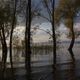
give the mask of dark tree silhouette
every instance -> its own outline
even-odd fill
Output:
[[[9,42],[10,46],[10,51],[9,49],[10,57],[10,61],[12,72],[13,75],[13,67],[12,54],[12,43],[13,31],[15,27],[16,19],[16,12],[17,0],[14,0],[14,4],[13,2],[14,5],[12,18],[11,30],[10,35],[10,44]]]
[[[43,15],[45,14],[41,12],[41,14],[39,11],[38,16],[39,16],[45,19],[51,23],[52,27],[52,32],[53,46],[53,58],[54,56],[53,60],[53,64],[56,64],[56,36],[55,29],[56,29],[54,25],[54,18],[55,4],[55,0],[42,0],[42,3],[45,10],[46,8],[48,15],[46,16],[47,15]]]
[[[30,46],[31,34],[30,29],[31,31],[31,0],[28,0],[27,4],[26,7],[27,5],[26,10],[26,24],[25,37],[25,65],[27,73],[27,79],[30,80],[31,80],[31,47]]]
[[[74,23],[75,23],[75,19],[76,19],[78,11],[79,12],[79,7],[80,7],[80,5],[79,5],[79,0],[73,0],[72,2],[71,0],[60,0],[59,3],[58,7],[56,8],[55,16],[57,17],[55,18],[56,21],[58,19],[58,21],[60,20],[60,21],[63,21],[63,23],[66,25],[67,28],[70,30],[70,37],[71,37],[71,42],[70,45],[68,49],[69,51],[72,50],[73,46],[74,46],[75,38],[77,37],[75,36],[75,32],[74,32]],[[64,21],[63,20],[64,20]]]
[[[55,4],[55,0],[53,0],[52,5],[52,26],[53,38],[53,42],[54,48],[53,46],[54,58],[54,64],[56,64],[56,36],[55,32],[54,19],[54,14]]]
[[[4,74],[6,67],[7,53],[7,47],[6,38],[7,38],[9,34],[9,30],[10,24],[8,23],[11,23],[11,13],[9,13],[10,11],[10,4],[9,6],[8,1],[3,1],[5,2],[0,1],[1,2],[0,11],[0,35],[2,47],[2,68],[1,66],[2,73],[2,77],[4,77]],[[7,37],[6,35],[7,33]]]

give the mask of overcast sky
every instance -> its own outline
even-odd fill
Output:
[[[41,30],[37,30],[35,35],[33,35],[33,41],[36,42],[44,42],[49,41],[50,35],[45,32]],[[64,41],[65,40],[69,40],[67,37],[66,33],[68,33],[69,29],[66,28],[65,25],[61,24],[58,29],[62,34],[61,35],[60,40]],[[24,39],[25,26],[19,26],[15,29],[15,33],[13,33],[19,35],[20,39]],[[40,29],[47,30],[47,29],[51,30],[51,24],[48,22],[42,22],[44,23],[40,24]],[[76,23],[74,26],[74,30],[76,28],[79,32],[80,30],[80,23]],[[33,25],[31,26],[34,26],[39,25],[37,24]],[[80,40],[80,38],[77,38],[77,40]]]
[[[33,21],[32,21],[32,28],[33,26],[39,25],[41,29],[43,29],[43,30],[47,30],[47,29],[51,30],[51,24],[47,20],[44,19],[39,17],[38,18],[33,19]],[[37,30],[36,34],[33,36],[33,40],[34,42],[45,42],[45,41],[48,41],[50,36],[46,33],[44,31],[41,31],[41,30]],[[67,39],[65,33],[67,33],[69,30],[61,23],[61,25],[60,25],[58,30],[64,33],[64,34],[61,36],[61,38],[59,39],[66,40]],[[18,32],[19,35],[22,35],[20,36],[22,38],[23,37],[23,34],[22,33],[23,33],[23,31],[25,31],[24,27],[26,27],[23,25],[24,23],[22,23],[22,25],[20,24],[19,27],[18,26],[16,31]],[[78,28],[79,29],[79,26],[80,26],[79,22],[80,22],[79,19],[80,19],[80,17],[76,18],[76,24],[75,24],[75,28]],[[43,10],[44,15],[47,16],[47,12],[45,10]],[[35,4],[39,3],[39,0],[34,0],[34,2],[36,2]],[[56,1],[56,5],[58,3],[58,0],[55,0]],[[44,8],[43,8],[44,9]]]

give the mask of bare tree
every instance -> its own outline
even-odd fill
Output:
[[[54,58],[53,59],[53,63],[56,64],[56,36],[55,29],[56,29],[54,25],[54,14],[55,4],[55,0],[42,0],[42,3],[45,11],[46,8],[48,14],[46,15],[42,14],[45,12],[41,13],[43,12],[39,13],[38,12],[38,16],[39,16],[45,19],[51,23],[52,27],[52,32],[53,46],[53,54]]]
[[[9,34],[9,30],[11,21],[11,13],[9,13],[10,11],[10,7],[9,3],[8,5],[9,1],[0,1],[1,2],[0,9],[0,35],[2,46],[2,77],[4,77],[4,74],[6,67],[7,53],[7,45],[6,38],[7,38]],[[7,33],[7,37],[6,35]]]
[[[12,43],[13,31],[15,27],[16,19],[16,12],[17,0],[14,0],[14,5],[12,18],[11,30],[10,35],[10,60],[12,72],[13,75],[13,67],[12,54]]]
[[[28,0],[26,7],[26,24],[25,37],[25,65],[27,73],[27,76],[28,80],[30,80],[31,76],[30,78],[31,70],[31,51],[30,44],[30,40],[31,36],[30,38],[31,34],[31,31],[30,33],[31,27],[31,0]]]

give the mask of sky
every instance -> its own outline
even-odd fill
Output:
[[[35,25],[39,25],[40,28],[44,30],[45,30],[49,29],[51,32],[51,24],[46,20],[42,18],[38,17],[36,18],[34,18],[32,22],[32,27],[37,26]],[[49,37],[50,37],[48,34],[43,31],[39,30],[38,29],[35,35],[33,35],[33,42],[42,42],[49,41]],[[67,36],[65,34],[68,33],[69,30],[61,23],[58,29],[61,33],[61,35],[60,39],[63,40],[68,40]],[[21,35],[19,36],[22,40],[24,36],[23,35],[25,34],[23,34],[25,30],[24,25],[21,25],[17,26],[18,27],[14,30],[16,31],[15,35],[17,32],[17,35]],[[76,27],[79,31],[80,30],[79,25],[80,27],[80,22],[79,24],[80,20],[79,22],[80,17],[78,20],[77,18],[77,23],[75,25],[75,29]],[[33,0],[37,3],[39,3],[39,0]],[[43,11],[45,16],[47,15],[47,13]],[[56,5],[58,2],[58,0],[56,0]],[[64,34],[62,34],[63,32]],[[43,8],[43,10],[44,10],[44,9]]]
[[[35,34],[33,36],[33,42],[37,43],[38,42],[45,42],[49,41],[50,35],[45,32],[41,30],[37,30]],[[70,40],[68,39],[66,34],[69,32],[69,29],[66,28],[65,25],[61,24],[58,29],[59,32],[60,30],[61,34],[60,40],[64,41],[65,40]],[[13,30],[15,31],[14,35],[17,34],[20,38],[21,39],[23,40],[24,38],[25,27],[23,26],[19,26],[15,28],[17,29]],[[48,30],[46,29],[51,30],[51,24],[48,22],[42,22],[44,23],[32,25],[33,28],[35,26],[38,25],[40,26],[40,29],[46,30]],[[74,30],[76,28],[79,32],[80,30],[80,26],[79,28],[80,24],[80,23],[76,23],[74,26]],[[80,40],[80,38],[77,38],[77,40]]]
[[[45,32],[41,30],[37,30],[37,32],[33,37],[34,42],[44,42],[49,40],[50,35]],[[46,30],[48,30],[46,29],[51,30],[51,24],[49,22],[45,22],[40,25],[40,29]]]
[[[47,30],[47,29],[51,31],[51,24],[46,19],[39,17],[35,18],[32,20],[32,28],[33,26],[39,25],[41,29],[43,29],[43,30]],[[49,40],[50,35],[45,32],[40,30],[37,30],[36,34],[33,36],[33,40],[34,42],[44,42]],[[42,8],[42,11],[41,11],[43,15],[48,17],[49,16],[45,8],[42,6],[42,3],[40,2],[41,0],[35,0],[33,2],[35,6],[36,4],[40,4],[38,5],[38,8],[39,6]],[[57,6],[58,0],[55,0],[55,2]],[[23,28],[23,26],[21,28]],[[23,30],[23,29],[20,29]],[[20,27],[20,26],[19,26]],[[22,31],[21,32],[22,32]]]

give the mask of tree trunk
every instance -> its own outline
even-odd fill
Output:
[[[3,51],[4,47],[3,45],[4,45],[3,41],[2,32],[0,29],[0,36],[2,48],[2,63],[4,59],[4,49]],[[2,69],[2,68],[1,67],[1,69]]]
[[[56,77],[56,36],[54,23],[54,13],[55,7],[54,9],[55,5],[55,0],[53,0],[52,7],[53,8],[52,13],[52,27],[53,37],[52,35],[53,43],[53,57],[54,55],[53,60],[53,76],[55,80],[57,80]]]
[[[2,40],[3,38],[2,47],[3,54],[2,57],[2,78],[4,78],[4,74],[6,67],[7,55],[7,45],[4,32],[4,24],[1,29],[2,29]]]
[[[71,17],[71,25],[70,23],[71,27],[70,25],[71,29],[70,28],[71,32],[71,42],[69,48],[68,47],[69,52],[72,52],[70,53],[73,60],[74,54],[73,55],[72,51],[74,45],[75,39],[75,35],[73,25],[74,24],[73,21],[73,17]]]
[[[31,35],[30,31],[31,27],[31,0],[28,0],[28,4],[26,10],[26,16],[27,14],[26,19],[26,26],[25,39],[25,65],[27,73],[27,79],[30,80],[31,80],[31,53],[30,40]]]
[[[70,45],[68,49],[70,53],[73,60],[74,60],[74,55],[72,51],[74,45],[75,39],[75,35],[73,27],[72,28],[71,30],[72,34],[72,39]]]
[[[5,55],[4,50],[4,46],[2,34],[2,31],[0,29],[0,36],[2,48],[2,57],[1,68],[1,72],[0,79],[3,80],[4,78],[3,65],[4,67],[3,61],[4,63],[4,53]]]
[[[12,74],[14,77],[13,66],[12,53],[12,42],[13,32],[15,24],[15,18],[16,10],[17,0],[15,0],[14,5],[15,3],[13,15],[12,25],[10,37],[10,44],[9,42],[10,48],[10,52],[9,50],[10,54],[9,57],[10,55],[10,61],[12,73]]]
[[[71,55],[73,63],[75,60],[75,56],[74,58],[73,51],[71,50],[69,50],[69,52]]]
[[[9,54],[10,58],[10,61],[12,73],[13,76],[13,66],[12,55],[12,38],[13,30],[11,31],[10,40],[10,53],[9,51],[10,55]]]
[[[72,31],[72,37],[70,45],[68,49],[68,50],[72,50],[72,49],[74,45],[75,39],[75,35],[73,27],[71,31]]]
[[[53,32],[53,56],[54,56],[53,62],[54,62],[54,65],[56,64],[56,34],[55,34],[55,27],[54,27],[54,5],[55,5],[55,0],[53,0],[53,5],[52,6],[53,6],[53,11],[52,11],[52,32]],[[54,67],[56,67],[54,66]]]

